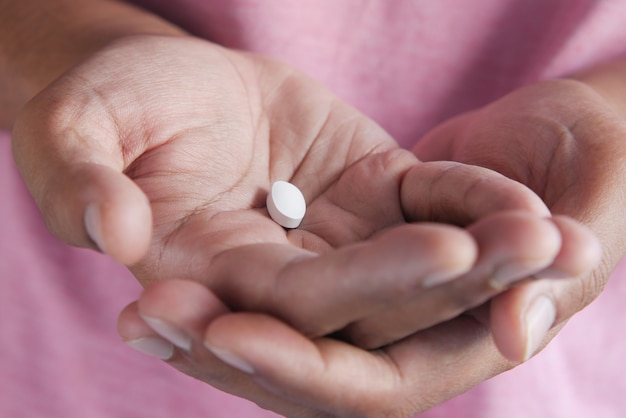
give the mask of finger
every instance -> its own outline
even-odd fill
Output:
[[[174,354],[167,359],[169,364],[184,372],[193,374],[197,361],[202,363],[202,380],[218,387],[230,387],[231,391],[239,386],[248,387],[247,378],[237,371],[233,372],[232,368],[226,366],[205,349],[203,343],[204,332],[212,320],[228,312],[227,308],[214,294],[199,283],[185,280],[165,280],[152,283],[144,289],[138,301],[128,306],[120,315],[118,321],[118,331],[124,340],[131,343],[134,348],[138,348],[136,342],[148,339],[151,343],[156,339],[165,342],[174,348]],[[229,381],[233,388],[228,386]],[[238,385],[232,385],[236,381]]]
[[[164,360],[168,360],[173,357],[175,349],[174,345],[154,332],[140,316],[137,302],[134,302],[123,309],[119,316],[117,325],[118,333],[124,342],[136,350],[148,355]]]
[[[559,227],[563,240],[563,247],[550,267],[534,275],[535,277],[556,278],[555,280],[543,280],[527,283],[495,297],[491,303],[491,324],[496,344],[505,357],[518,362],[527,360],[546,344],[554,333],[554,329],[589,303],[599,294],[599,283],[595,282],[592,270],[599,265],[602,255],[601,246],[593,234],[576,222],[566,217],[556,217],[551,220]],[[573,280],[563,280],[565,277]]]
[[[72,245],[93,247],[126,265],[131,265],[140,260],[147,251],[150,243],[152,224],[151,210],[147,198],[135,183],[122,174],[108,167],[95,164],[78,164],[61,168],[41,188],[39,201],[50,229],[59,237]]]
[[[220,304],[210,305],[215,300],[208,289],[196,283],[173,280],[158,282],[148,287],[159,291],[143,293],[141,300],[151,315],[191,336],[194,343],[179,363],[170,362],[182,371],[224,390],[254,401],[261,406],[289,416],[315,417],[328,415],[337,416],[407,416],[427,409],[466,390],[470,387],[508,367],[491,344],[488,332],[481,324],[468,317],[462,317],[414,336],[383,351],[368,352],[332,339],[309,340],[276,319],[265,315],[244,313],[211,315],[213,308],[221,312]],[[200,318],[209,319],[206,335],[196,335]],[[202,339],[208,350],[202,349],[198,339]],[[129,315],[120,315],[120,323],[127,319]],[[170,293],[177,296],[168,299]],[[189,309],[189,303],[196,308]]]
[[[474,269],[464,279],[472,281],[488,278],[487,285],[496,290],[502,290],[521,280],[525,279],[530,275],[543,270],[552,264],[562,249],[563,241],[560,231],[550,219],[537,217],[524,212],[511,212],[494,215],[469,227],[472,234],[480,245],[481,255]]]
[[[396,375],[392,367],[381,358],[346,344],[328,339],[311,341],[275,318],[260,314],[239,313],[222,317],[213,322],[207,331],[205,343],[207,348],[226,363],[250,375],[265,388],[284,397],[320,410],[331,416],[347,416],[346,411],[350,411],[350,416],[374,416],[370,404],[384,396],[390,400],[397,396]]]
[[[262,314],[239,313],[220,317],[211,324],[206,333],[206,345],[225,361],[247,373],[268,390],[332,416],[411,416],[464,391],[508,366],[489,342],[489,337],[484,328],[468,317],[460,318],[436,328],[416,335],[383,350],[370,352],[336,340],[325,338],[309,340],[276,319]]]
[[[495,343],[502,354],[511,361],[522,362],[528,360],[544,341],[556,318],[556,309],[551,292],[536,292],[537,283],[528,284],[505,292],[492,300],[490,310],[491,325]],[[543,289],[548,290],[542,283]]]
[[[308,408],[269,392],[261,386],[233,359],[222,360],[228,355],[215,350],[219,357],[204,347],[204,334],[211,322],[228,312],[227,308],[210,290],[198,283],[184,280],[166,280],[153,283],[144,290],[138,302],[131,304],[119,315],[118,330],[123,339],[134,348],[145,353],[167,360],[168,364],[185,373],[226,392],[249,399],[264,408],[270,409],[286,416],[313,417],[317,415]],[[174,355],[164,359],[167,347],[174,350]]]
[[[468,228],[478,244],[479,254],[477,262],[469,273],[404,302],[400,300],[384,312],[355,322],[342,331],[342,335],[360,346],[370,348],[379,347],[441,322],[455,317],[469,309],[479,306],[495,295],[551,265],[561,248],[561,238],[559,231],[551,221],[522,212],[503,212],[483,219]]]
[[[307,335],[319,336],[335,331],[356,320],[372,315],[389,306],[413,298],[436,284],[451,280],[470,270],[476,259],[476,244],[467,232],[451,226],[428,224],[413,225],[409,224],[390,229],[364,242],[347,246],[318,255],[285,245],[253,245],[224,252],[214,259],[209,286],[224,300],[234,304],[238,309],[268,312],[282,318]]]
[[[190,351],[194,342],[193,336],[202,334],[211,319],[228,311],[225,305],[210,292],[200,290],[202,285],[189,281],[175,280],[167,281],[157,282],[146,288],[138,302],[138,312],[142,319],[157,333],[185,351]],[[163,318],[169,318],[165,322]]]
[[[138,261],[148,249],[151,232],[151,212],[147,198],[137,185],[123,174],[120,153],[108,147],[103,139],[79,135],[69,128],[65,131],[50,128],[40,120],[51,119],[37,108],[16,121],[14,133],[14,154],[22,175],[42,212],[47,224],[52,232],[71,245],[96,248],[124,264],[129,265]]]
[[[524,210],[539,216],[549,216],[550,212],[538,196],[525,186],[494,171],[480,167],[446,161],[417,164],[407,172],[403,180],[400,191],[402,207],[408,221],[436,221],[463,225],[467,225],[495,212],[509,210]]]
[[[555,216],[550,219],[559,230],[561,237],[562,245],[558,255],[555,258],[552,264],[544,270],[535,274],[535,278],[572,278],[579,277],[588,273],[600,264],[602,257],[602,247],[598,239],[593,232],[583,225],[568,217],[564,216]]]

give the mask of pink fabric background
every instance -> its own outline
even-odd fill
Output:
[[[410,1],[305,0],[301,1],[221,0],[138,1],[198,34],[225,45],[270,54],[303,69],[382,124],[405,146],[411,145],[429,128],[454,114],[479,106],[525,83],[562,74],[623,53],[626,48],[626,2],[619,0],[475,0],[470,3],[456,0]],[[116,314],[141,290],[124,268],[93,252],[70,248],[49,235],[11,160],[9,136],[0,133],[0,417],[16,418],[179,417],[274,417],[250,403],[222,393],[171,370],[167,365],[129,349],[120,341],[115,330]],[[497,377],[422,415],[426,417],[509,418],[544,417],[571,418],[597,416],[609,418],[626,416],[625,336],[619,324],[626,315],[626,263],[621,264],[600,299],[574,318],[550,346],[526,365]]]
[[[131,2],[148,7],[196,34],[225,46],[255,51],[287,61],[321,81],[341,97],[359,108],[386,128],[404,145],[412,144],[428,129],[453,115],[486,103],[525,83],[562,74],[623,53],[626,49],[626,25],[622,22],[626,12],[626,2],[618,0],[473,0],[469,3],[461,0],[298,0],[135,0]]]

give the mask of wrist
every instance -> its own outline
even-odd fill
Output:
[[[0,92],[0,128],[10,128],[17,114],[24,104],[64,72],[106,45],[124,37],[142,34],[155,34],[177,36],[185,34],[181,29],[145,11],[121,2],[104,0],[63,0],[51,2],[47,0],[30,0],[26,1],[0,0]]]

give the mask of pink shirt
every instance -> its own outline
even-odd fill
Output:
[[[455,114],[486,103],[528,82],[558,76],[626,52],[626,2],[619,0],[475,0],[468,2],[449,0],[398,0],[394,1],[320,0],[281,1],[277,0],[142,0],[134,2],[152,9],[198,35],[224,45],[251,50],[278,57],[307,72],[384,126],[403,146],[411,146],[428,129]],[[102,255],[65,246],[49,235],[11,160],[8,134],[1,134],[0,139],[0,285],[0,417],[18,418],[177,417],[275,417],[250,403],[219,392],[123,345],[115,331],[116,314],[141,291],[129,273]],[[626,316],[626,276],[626,263],[621,264],[604,293],[587,309],[575,316],[550,346],[533,360],[425,413],[423,417],[512,418],[542,417],[571,418],[597,416],[608,418],[626,415],[626,367],[622,359],[626,349],[626,337],[613,322]]]

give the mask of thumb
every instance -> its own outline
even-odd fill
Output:
[[[122,172],[121,153],[108,146],[103,146],[102,142],[84,135],[77,139],[75,133],[67,136],[52,133],[41,128],[43,124],[36,124],[32,112],[20,118],[15,125],[12,140],[15,161],[51,232],[70,245],[93,248],[107,254],[117,261],[126,265],[137,263],[148,250],[151,237],[152,220],[149,202],[142,190]]]
[[[521,286],[508,291],[491,300],[491,326],[495,343],[501,353],[507,358],[515,362],[523,362],[527,360],[533,355],[554,336],[552,328],[557,324],[557,309],[553,293],[545,283],[540,286],[535,283]]]
[[[526,361],[550,340],[569,318],[582,309],[600,293],[600,282],[594,279],[594,269],[598,269],[602,256],[602,250],[599,242],[589,230],[578,227],[573,220],[563,217],[555,217],[551,219],[560,230],[563,244],[560,251],[549,268],[534,275],[539,280],[531,280],[496,297],[490,303],[490,320],[494,341],[503,355],[513,361]]]
[[[50,181],[42,197],[41,207],[46,209],[45,218],[52,232],[72,245],[94,247],[123,264],[130,265],[138,261],[147,252],[151,235],[151,212],[147,198],[135,183],[124,175],[107,166],[86,163],[67,166],[56,181]]]

